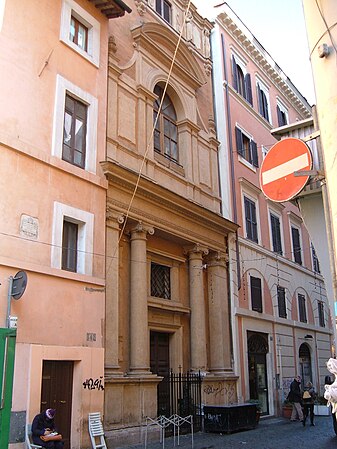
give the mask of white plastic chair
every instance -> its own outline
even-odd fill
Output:
[[[25,429],[25,440],[27,449],[42,449],[42,446],[35,444],[31,442],[31,424],[26,424]]]
[[[95,412],[93,413],[89,413],[89,418],[88,422],[89,430],[90,437],[93,449],[107,449],[106,443],[105,442],[103,426],[101,420],[100,412]]]

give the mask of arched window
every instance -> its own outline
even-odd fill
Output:
[[[169,96],[165,94],[161,110],[159,116],[158,115],[159,107],[163,94],[163,90],[158,84],[153,91],[159,97],[154,103],[154,123],[156,123],[154,135],[154,150],[157,152],[162,154],[169,159],[178,162],[178,141],[177,118],[174,106]],[[157,115],[158,119],[156,122]]]

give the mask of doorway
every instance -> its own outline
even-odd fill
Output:
[[[306,344],[304,343],[300,345],[299,352],[300,374],[301,375],[302,383],[302,387],[304,387],[309,381],[311,382],[313,381],[312,377],[311,360],[310,347]]]
[[[169,339],[170,333],[150,332],[150,362],[151,372],[164,378],[158,385],[157,390],[157,416],[163,415],[166,416],[170,416],[170,374],[169,351]]]
[[[248,355],[249,377],[249,387],[250,399],[259,401],[261,408],[262,414],[269,414],[268,387],[267,370],[266,355],[268,352],[268,336],[265,334],[248,332]]]
[[[40,411],[42,412],[48,408],[52,408],[56,409],[55,422],[57,428],[65,440],[64,449],[70,449],[71,427],[72,394],[73,376],[73,361],[60,361],[44,360],[43,363],[42,379],[41,398],[41,402]]]

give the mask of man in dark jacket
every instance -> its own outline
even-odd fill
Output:
[[[301,378],[300,376],[296,376],[290,386],[290,391],[287,398],[289,401],[293,403],[293,407],[290,421],[296,421],[297,415],[299,419],[299,420],[303,422],[303,414],[301,404],[302,399],[301,386]]]
[[[47,410],[35,416],[35,417],[32,423],[32,435],[33,443],[41,446],[48,449],[63,449],[63,442],[61,441],[45,440],[44,437],[47,437],[53,433],[57,433],[55,426],[54,419],[56,409],[47,409]]]

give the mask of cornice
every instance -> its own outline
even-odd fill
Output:
[[[238,227],[236,224],[226,219],[219,214],[205,208],[200,205],[181,196],[170,190],[163,187],[142,175],[138,186],[137,195],[155,204],[159,204],[170,213],[174,212],[175,214],[186,218],[187,217],[194,222],[199,223],[201,226],[209,228],[224,235],[230,232],[235,232]],[[116,185],[130,194],[133,193],[138,177],[138,173],[109,161],[105,161],[101,163],[102,169],[110,184]],[[152,217],[155,224],[160,217]],[[121,202],[120,206],[123,210],[123,205]],[[144,211],[140,211],[140,214],[144,214]],[[183,230],[186,236],[186,229]]]
[[[301,116],[307,118],[311,117],[311,107],[304,98],[300,98],[300,93],[295,91],[290,85],[290,81],[268,54],[264,55],[262,52],[252,41],[224,11],[216,18],[219,24],[246,52],[273,84],[277,87],[293,106]]]
[[[169,69],[171,65],[173,53],[178,41],[178,37],[168,28],[156,23],[146,23],[131,29],[131,33],[135,42],[137,51],[144,52],[161,62]],[[173,67],[173,72],[187,83],[195,90],[199,88],[207,82],[206,78],[200,66],[195,60],[193,55],[184,42],[180,42],[175,63]]]

